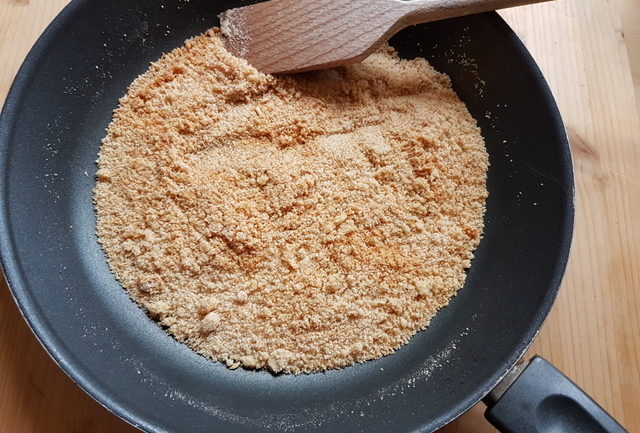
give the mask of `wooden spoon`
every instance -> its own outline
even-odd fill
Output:
[[[245,58],[251,64],[264,73],[291,73],[332,67],[361,61],[375,51],[394,34],[407,26],[449,18],[539,2],[547,0],[431,0],[409,1],[387,0],[272,0],[253,5],[229,10],[220,15],[221,29],[226,48],[236,56]]]

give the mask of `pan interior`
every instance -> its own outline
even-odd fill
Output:
[[[247,2],[199,0],[129,1],[121,0],[74,0],[43,35],[21,69],[6,104],[0,124],[0,162],[2,166],[0,241],[4,269],[17,301],[36,334],[58,362],[83,388],[120,416],[148,431],[428,431],[440,427],[479,400],[529,345],[553,301],[566,263],[573,219],[573,185],[570,157],[562,123],[542,76],[523,46],[497,14],[486,14],[413,27],[392,38],[391,44],[405,57],[425,56],[438,70],[450,74],[456,90],[482,128],[490,158],[485,236],[477,251],[465,285],[449,306],[438,314],[430,326],[392,356],[328,373],[294,376],[229,369],[204,359],[170,337],[131,301],[110,272],[95,235],[95,217],[91,199],[99,145],[118,100],[132,80],[147,69],[149,62],[217,23],[217,13]]]

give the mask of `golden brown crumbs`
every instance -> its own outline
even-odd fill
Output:
[[[452,89],[448,76],[436,72],[424,59],[401,60],[389,46],[359,64],[333,70],[282,77],[267,76],[225,51],[216,28],[164,56],[133,82],[116,111],[100,150],[95,197],[99,238],[112,269],[129,294],[178,339],[199,352],[231,367],[267,368],[274,372],[298,373],[337,368],[391,354],[427,324],[462,285],[483,229],[488,158],[478,126]]]

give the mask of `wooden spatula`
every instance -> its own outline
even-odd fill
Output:
[[[387,0],[272,0],[253,5],[229,10],[220,15],[221,29],[227,49],[235,55],[246,59],[259,70],[266,73],[289,73],[320,69],[356,62],[364,59],[396,33],[407,26],[449,18],[539,2],[547,0],[427,0],[409,1]]]

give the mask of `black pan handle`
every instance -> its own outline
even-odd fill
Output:
[[[496,428],[505,433],[626,433],[625,429],[581,389],[546,360],[536,356],[529,363],[516,366],[484,400],[488,407],[484,415]]]

